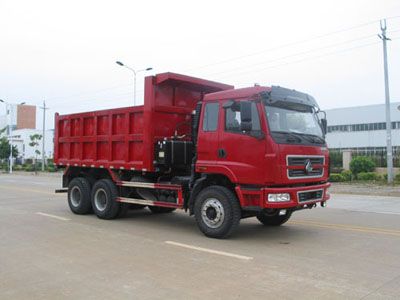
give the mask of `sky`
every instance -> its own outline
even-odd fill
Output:
[[[380,31],[379,19],[387,18],[388,51],[390,93],[392,102],[400,101],[400,4],[398,0],[283,1],[223,1],[180,1],[176,0],[160,1],[115,0],[111,1],[38,0],[34,1],[0,0],[0,98],[10,102],[40,105],[45,101],[50,108],[47,112],[47,128],[53,128],[53,118],[55,111],[61,114],[133,105],[133,73],[115,63],[117,59],[138,70],[152,66],[152,71],[138,73],[137,92],[137,104],[143,103],[143,76],[170,71],[235,85],[241,87],[255,85],[278,85],[306,92],[314,96],[322,109],[383,103],[385,98],[384,89],[382,43],[377,35]],[[37,122],[40,129],[42,114],[38,109]],[[0,115],[5,113],[4,105],[0,105]]]

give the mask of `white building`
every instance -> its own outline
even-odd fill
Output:
[[[42,130],[32,129],[17,129],[12,132],[12,142],[17,148],[19,153],[18,158],[22,159],[22,160],[35,158],[35,152],[36,148],[30,146],[29,144],[31,141],[30,136],[37,134],[41,135],[43,134]],[[53,158],[54,136],[54,130],[46,130],[45,135],[45,158]],[[42,153],[43,137],[39,142],[37,149]],[[41,155],[37,158],[41,159]]]
[[[384,150],[386,146],[386,125],[385,104],[378,104],[376,105],[361,106],[355,107],[341,108],[326,110],[328,124],[327,145],[331,149],[377,150]],[[392,142],[395,152],[400,152],[400,102],[391,103]]]

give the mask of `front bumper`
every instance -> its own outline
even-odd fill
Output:
[[[328,193],[328,189],[331,185],[329,182],[321,184],[308,186],[289,187],[269,188],[267,187],[259,189],[248,189],[237,186],[236,189],[241,205],[243,209],[250,208],[275,208],[280,209],[301,207],[321,202],[324,202],[330,199],[330,194]],[[268,194],[279,194],[282,193],[290,193],[290,201],[282,202],[267,202]],[[308,200],[305,195],[310,195]]]

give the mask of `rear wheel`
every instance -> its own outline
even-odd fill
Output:
[[[148,206],[148,207],[151,212],[155,214],[164,213],[170,213],[176,210],[176,208],[163,207],[157,206]]]
[[[68,186],[68,203],[70,208],[73,213],[78,214],[88,214],[91,210],[91,199],[90,195],[91,191],[91,186],[88,180],[82,177],[77,177],[72,179]]]
[[[119,216],[122,208],[121,203],[116,201],[118,195],[118,191],[116,186],[111,180],[107,179],[103,179],[96,182],[93,187],[91,195],[92,206],[94,212],[99,218],[104,219],[113,219]]]
[[[241,209],[238,201],[234,193],[225,187],[219,186],[211,186],[204,189],[197,197],[195,201],[194,212],[196,221],[199,228],[206,236],[214,238],[225,238],[232,234],[233,232],[239,224],[241,217]]]
[[[292,214],[292,212],[287,210],[285,215],[279,215],[279,210],[274,210],[270,212],[262,212],[257,215],[257,219],[263,224],[267,226],[279,226],[287,222],[290,218]]]

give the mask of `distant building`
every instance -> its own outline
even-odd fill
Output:
[[[386,126],[385,103],[381,104],[353,107],[341,108],[326,110],[328,124],[327,143],[330,149],[342,149],[376,151],[384,151],[386,148]],[[400,102],[391,103],[391,117],[392,139],[392,145],[395,152],[400,153]]]
[[[10,111],[11,115],[12,141],[13,145],[17,147],[18,151],[18,159],[23,161],[27,159],[31,159],[35,158],[35,148],[28,145],[31,141],[29,137],[35,134],[43,135],[42,130],[36,129],[36,106],[30,105],[14,105]],[[53,158],[54,130],[46,130],[45,145],[45,158]],[[0,130],[6,127],[9,129],[10,115],[0,116]],[[42,152],[42,145],[43,139],[39,141],[38,151]],[[38,159],[42,158],[40,154]]]
[[[18,158],[23,161],[27,159],[31,159],[35,158],[35,148],[30,146],[29,143],[31,142],[30,137],[31,135],[38,134],[42,135],[43,134],[42,130],[32,129],[18,129],[13,131],[12,137],[13,143],[17,148],[19,153]],[[46,159],[53,158],[54,133],[54,130],[46,130],[45,135],[45,155]],[[36,148],[42,153],[42,146],[43,138],[39,142],[39,146]],[[38,159],[41,159],[41,155],[39,155]]]
[[[16,120],[16,129],[35,129],[36,127],[36,106],[30,105],[17,105]]]
[[[36,106],[30,105],[12,105],[12,109],[9,111],[10,115],[7,114],[0,116],[0,129],[7,127],[8,129],[9,125],[10,119],[11,114],[11,126],[13,130],[18,129],[36,129]]]

